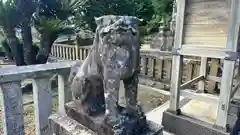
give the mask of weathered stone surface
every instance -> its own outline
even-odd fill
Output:
[[[54,114],[49,117],[51,125],[51,128],[54,134],[55,132],[57,135],[61,134],[62,135],[97,135],[97,133],[96,133],[82,125],[78,122],[74,120],[69,117],[64,115],[65,116],[58,114]]]
[[[35,128],[36,134],[42,134],[47,135],[51,133],[48,122],[48,117],[52,112],[52,98],[51,81],[50,83],[51,77],[47,77],[45,78],[38,78],[34,79],[32,83],[33,85],[33,95],[34,105],[35,111],[34,109],[35,116],[36,130]]]
[[[68,117],[69,117],[77,121],[83,125],[83,126],[87,127],[93,131],[97,132],[99,135],[115,135],[116,133],[114,134],[113,125],[111,125],[105,122],[105,120],[104,111],[103,111],[97,115],[94,116],[90,116],[84,112],[81,105],[79,101],[73,101],[66,104],[66,110]],[[147,127],[145,124],[141,125],[141,123],[145,123],[145,118],[140,119],[132,117],[128,117],[122,112],[121,112],[119,116],[119,120],[123,118],[128,118],[128,120],[123,124],[124,126],[121,125],[122,130],[124,131],[123,134],[126,135],[160,135],[162,132],[162,127],[150,121],[147,121]],[[124,109],[125,108],[120,108],[123,109],[122,111],[124,111]],[[128,127],[129,128],[124,128],[124,127]]]
[[[75,67],[79,67],[76,74],[76,68],[72,68],[71,74],[69,80],[72,82],[71,89],[76,99],[80,101],[79,105],[81,109],[82,119],[85,119],[91,116],[97,115],[102,111],[104,116],[103,120],[114,127],[113,130],[115,135],[125,135],[125,131],[130,132],[126,134],[133,134],[132,131],[139,128],[147,127],[145,116],[141,108],[137,103],[138,79],[140,56],[140,39],[139,24],[141,20],[135,17],[129,16],[121,16],[107,15],[95,19],[97,26],[93,47],[89,54],[80,67],[76,65]],[[120,80],[123,80],[125,91],[126,107],[123,109],[125,113],[124,114],[119,110],[120,106],[118,104],[120,84]],[[140,124],[138,120],[141,120]]]
[[[69,75],[70,69],[68,69],[76,63],[77,62],[61,62],[57,63],[43,64],[36,65],[24,66],[14,67],[4,68],[0,68],[0,83],[4,83],[13,81],[17,81],[26,79],[31,78],[36,78],[53,75],[57,73],[68,73]]]
[[[105,105],[104,92],[102,78],[96,75],[91,75],[87,77],[78,78],[80,79],[76,80],[78,85],[76,85],[72,86],[72,89],[78,89],[83,90],[81,91],[77,91],[77,93],[76,94],[76,90],[74,91],[75,93],[73,93],[75,97],[75,99],[79,99],[81,103],[82,109],[89,115],[93,115],[97,114],[102,111],[105,111]]]
[[[0,85],[0,99],[1,109],[3,113],[3,125],[4,135],[24,135],[24,127],[23,108],[23,102],[21,89],[19,80],[18,82],[14,82],[6,83]]]

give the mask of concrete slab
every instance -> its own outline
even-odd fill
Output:
[[[203,121],[209,124],[213,124],[215,122],[216,118],[217,108],[217,104],[210,104],[205,102],[194,100],[190,100],[186,98],[180,97],[180,106],[182,106],[181,109],[183,113],[193,118],[198,120]],[[162,124],[163,113],[168,109],[169,105],[169,101],[167,101],[167,102],[151,111],[146,114],[148,120],[150,120],[158,124]],[[166,131],[164,131],[163,134],[166,135],[173,135],[173,133],[170,133]],[[173,124],[172,126],[177,126]]]
[[[51,125],[51,130],[52,128],[53,133],[57,134],[68,135],[97,135],[96,133],[82,125],[76,121],[70,118],[65,115],[61,114],[53,114],[49,117]]]
[[[166,111],[169,107],[169,101],[166,102],[160,106],[146,113],[146,115],[147,119],[152,121],[158,124],[161,124],[162,123],[162,119],[163,115],[162,115],[164,111]],[[182,97],[180,97],[180,106],[181,106],[185,103],[187,102],[186,98]]]
[[[164,126],[164,130],[174,133],[178,135],[229,135],[229,133],[227,133],[222,130],[215,128],[215,126],[211,124],[195,119],[189,117],[184,115],[175,115],[174,113],[167,111],[166,110],[163,114],[163,120],[162,125]]]
[[[189,116],[203,121],[211,124],[214,124],[216,120],[217,114],[218,105],[216,104],[211,104],[204,102],[195,100],[191,100],[190,102],[185,105],[181,108],[182,113],[184,113],[184,114]]]

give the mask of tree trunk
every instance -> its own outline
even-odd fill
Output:
[[[22,24],[22,30],[21,32],[23,40],[23,46],[24,54],[23,52],[24,58],[24,60],[27,65],[31,65],[36,64],[36,54],[35,54],[33,49],[32,38],[31,27],[29,25],[29,19],[28,21],[27,19],[23,21]]]
[[[51,49],[52,45],[57,38],[58,37],[54,34],[41,34],[40,42],[40,46],[37,56],[37,64],[44,64],[47,62],[50,52],[51,54]]]
[[[13,60],[13,55],[9,46],[6,40],[6,43],[5,40],[2,44],[3,49],[5,54],[8,59],[9,60]]]
[[[16,36],[15,31],[13,29],[9,29],[6,31],[7,39],[8,43],[14,58],[17,66],[25,65],[23,55],[23,50],[22,46],[19,41],[17,37]]]

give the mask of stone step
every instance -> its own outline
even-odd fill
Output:
[[[57,114],[52,114],[49,118],[50,120],[52,132],[53,130],[56,135],[97,135],[96,133],[82,125],[76,121],[65,115]]]
[[[96,135],[98,134],[94,132],[86,127],[82,125],[78,122],[65,115],[56,113],[57,114],[52,114],[49,118],[51,124],[51,128],[54,134],[55,133],[57,135]],[[164,131],[157,134],[155,135],[174,135]],[[146,135],[148,135],[147,132]]]

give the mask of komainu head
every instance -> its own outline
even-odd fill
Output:
[[[137,67],[138,69],[139,59],[140,38],[139,31],[139,24],[142,20],[132,16],[122,16],[106,15],[108,16],[104,16],[97,18],[95,18],[97,26],[96,35],[95,45],[96,45],[101,58],[101,61],[106,68],[111,69],[122,78],[125,78],[131,76],[136,70]]]

